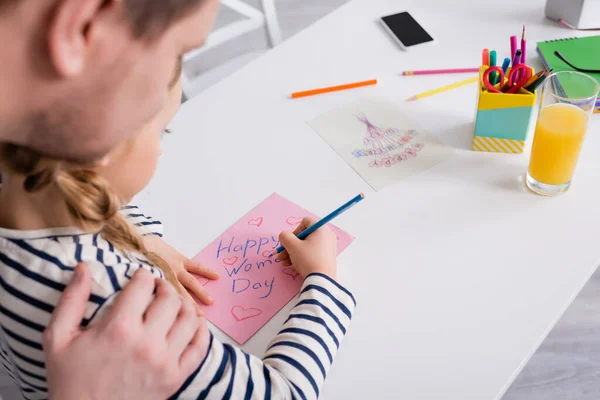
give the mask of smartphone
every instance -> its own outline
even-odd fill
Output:
[[[407,12],[402,12],[400,13],[386,16],[381,18],[381,21],[385,29],[389,32],[403,50],[407,50],[417,45],[434,43],[434,40],[430,34]]]

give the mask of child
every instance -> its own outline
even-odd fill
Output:
[[[46,158],[24,148],[8,144],[0,144],[0,167],[4,172],[0,201],[0,352],[3,363],[27,399],[47,398],[46,374],[42,348],[42,334],[65,285],[71,280],[74,267],[79,261],[87,263],[93,275],[93,291],[83,325],[92,324],[108,310],[115,294],[123,288],[137,268],[146,268],[158,277],[165,277],[178,288],[177,274],[165,260],[148,250],[139,233],[118,213],[119,208],[145,187],[155,170],[160,151],[160,134],[178,109],[181,89],[178,79],[170,89],[170,102],[135,135],[94,165],[76,165],[65,161]],[[351,319],[355,303],[352,294],[335,282],[336,263],[335,258],[336,236],[327,229],[320,229],[303,242],[288,233],[282,235],[282,241],[289,251],[279,256],[285,265],[292,263],[305,280],[296,306],[261,360],[229,345],[220,343],[211,336],[207,356],[195,372],[172,398],[260,399],[316,399]],[[300,228],[306,227],[310,222],[306,220]]]

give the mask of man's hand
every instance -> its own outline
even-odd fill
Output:
[[[74,279],[65,291],[44,334],[44,348],[48,378],[49,398],[53,400],[128,399],[165,399],[174,393],[195,370],[205,357],[210,339],[210,335],[205,319],[199,316],[193,304],[181,298],[169,282],[153,278],[148,271],[140,269],[117,298],[108,314],[95,325],[84,331],[80,327],[91,291],[91,275],[86,265],[81,264],[76,267]]]
[[[153,235],[148,235],[143,238],[144,244],[148,250],[157,254],[172,268],[180,284],[183,289],[182,293],[190,293],[197,297],[200,301],[206,305],[211,305],[214,300],[202,283],[192,274],[200,275],[209,280],[219,279],[219,275],[215,272],[199,263],[189,259],[168,244],[160,237]],[[195,301],[190,295],[189,300]]]

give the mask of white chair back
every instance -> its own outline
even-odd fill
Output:
[[[261,9],[256,8],[247,4],[240,0],[222,0],[221,4],[238,13],[246,18],[219,28],[212,32],[206,41],[205,45],[184,55],[184,72],[182,78],[184,96],[188,99],[202,90],[206,84],[202,82],[201,77],[195,78],[188,77],[185,72],[185,65],[190,63],[193,59],[216,47],[252,31],[262,28],[266,30],[268,42],[271,47],[278,45],[282,40],[281,30],[278,22],[274,0],[261,0]],[[211,81],[216,80],[212,77]]]

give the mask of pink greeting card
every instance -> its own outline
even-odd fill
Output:
[[[280,245],[278,237],[283,230],[293,231],[305,216],[318,217],[279,195],[274,193],[238,221],[193,259],[219,272],[221,279],[214,281],[199,278],[215,299],[215,303],[210,306],[202,306],[209,320],[241,345],[249,339],[294,297],[297,295],[302,285],[302,278],[293,267],[285,267],[274,257],[269,257],[270,253]],[[329,228],[336,233],[338,240],[337,250],[339,255],[355,238],[330,223]]]

